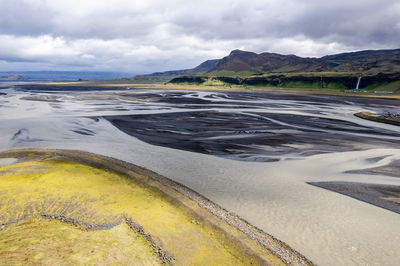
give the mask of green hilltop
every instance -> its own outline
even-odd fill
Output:
[[[162,82],[213,85],[241,86],[250,87],[254,86],[292,88],[306,88],[340,90],[352,89],[356,88],[359,76],[361,78],[359,89],[379,92],[400,93],[400,48],[391,50],[370,50],[330,55],[318,58],[305,58],[294,55],[284,55],[273,53],[256,53],[238,50],[234,50],[227,56],[221,59],[208,60],[193,69],[189,69],[154,73],[153,74],[136,76],[128,80],[140,83],[153,83]]]

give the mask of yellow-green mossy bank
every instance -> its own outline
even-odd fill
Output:
[[[308,265],[312,263],[285,244],[277,240],[187,188],[155,173],[131,164],[110,158],[79,151],[32,149],[0,152],[0,158],[16,158],[6,163],[0,163],[0,265],[36,264],[55,265],[85,264],[150,265],[166,264],[181,265]]]

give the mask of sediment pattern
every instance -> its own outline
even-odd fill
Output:
[[[0,189],[0,223],[3,233],[12,225],[17,225],[33,217],[37,219],[45,218],[52,219],[71,224],[88,231],[107,230],[126,224],[149,244],[154,254],[162,263],[173,264],[200,264],[211,261],[217,264],[306,264],[310,262],[286,245],[250,225],[235,215],[231,214],[186,188],[144,169],[112,159],[87,153],[54,150],[50,151],[42,150],[30,151],[3,152],[0,157],[19,157],[18,163],[0,167],[1,178]]]

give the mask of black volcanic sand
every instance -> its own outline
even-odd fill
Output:
[[[85,86],[73,85],[69,86],[57,85],[53,85],[33,84],[25,84],[21,85],[15,85],[13,86],[24,91],[39,92],[52,92],[73,91],[98,91],[115,90],[119,90],[123,89],[123,88],[116,86],[117,87],[108,86],[110,87],[96,86]]]
[[[308,184],[329,190],[360,200],[385,209],[395,212],[400,214],[400,186],[385,185],[375,184],[357,183],[349,182],[312,182]]]
[[[121,130],[141,140],[155,145],[227,157],[240,160],[272,161],[277,160],[279,156],[291,154],[296,155],[309,155],[328,152],[347,151],[369,148],[378,145],[382,147],[392,147],[395,141],[359,136],[352,133],[360,133],[380,136],[384,135],[392,137],[395,133],[379,129],[366,127],[342,120],[287,114],[282,114],[247,112],[232,112],[202,111],[200,112],[180,112],[144,115],[109,116],[104,117]]]
[[[151,92],[138,94],[124,93],[118,95],[131,100],[149,100],[153,103],[161,103],[174,108],[192,109],[194,111],[141,115],[107,116],[106,118],[122,131],[150,144],[196,152],[226,157],[239,160],[260,161],[277,161],[281,155],[309,155],[328,152],[348,151],[371,148],[377,145],[381,147],[393,147],[393,143],[399,144],[399,141],[381,140],[373,136],[400,136],[399,133],[371,127],[366,127],[342,120],[290,114],[256,112],[265,109],[265,103],[259,101],[263,99],[276,100],[276,102],[268,102],[268,108],[279,110],[296,104],[287,101],[297,101],[301,104],[310,104],[321,108],[306,111],[318,115],[332,107],[327,105],[348,103],[364,106],[392,109],[398,105],[398,100],[388,99],[376,99],[319,95],[313,95],[247,92],[233,92],[210,94],[202,98],[196,98],[196,93],[174,91],[157,93]],[[218,108],[218,111],[196,111],[205,108]],[[370,134],[371,138],[353,135],[355,133]]]
[[[279,156],[292,153],[300,153],[304,155],[327,152],[345,151],[357,149],[360,142],[367,146],[374,144],[389,147],[393,144],[389,141],[385,141],[352,135],[347,133],[360,133],[393,136],[393,132],[386,132],[372,128],[365,127],[341,120],[285,114],[244,113],[228,113],[209,111],[200,112],[185,112],[142,115],[110,116],[104,117],[121,130],[143,141],[156,145],[196,152],[225,156],[233,155],[234,159],[268,161],[275,160],[274,156]],[[279,123],[289,124],[293,127],[286,126]],[[303,128],[292,128],[297,125]]]
[[[399,145],[400,141],[378,138],[381,136],[400,137],[400,133],[379,128],[364,126],[344,120],[317,117],[332,109],[354,105],[362,107],[377,108],[383,112],[398,108],[400,102],[395,99],[386,99],[281,93],[267,92],[206,92],[127,89],[113,90],[113,87],[102,87],[102,93],[92,93],[99,87],[23,85],[16,88],[29,92],[38,91],[52,92],[51,96],[38,94],[27,96],[25,100],[47,101],[51,103],[62,101],[63,92],[70,90],[75,100],[85,101],[98,111],[131,111],[155,110],[157,114],[118,115],[103,117],[124,132],[150,144],[189,151],[215,155],[237,160],[258,161],[275,161],[286,155],[291,156],[304,156],[322,153],[360,150],[379,147],[388,148]],[[272,111],[279,110],[287,111],[292,109],[303,111],[310,115],[282,113],[262,113],[267,109]],[[88,132],[79,130],[78,134],[88,135]],[[369,135],[360,137],[359,133]]]
[[[395,160],[389,164],[384,166],[373,168],[368,169],[364,170],[360,170],[348,171],[347,173],[363,174],[376,175],[383,175],[388,176],[399,177],[400,179],[400,160]]]
[[[276,161],[285,156],[305,156],[322,153],[361,150],[373,148],[391,148],[400,146],[400,132],[376,127],[372,124],[367,126],[339,119],[317,117],[334,109],[351,106],[355,106],[383,113],[399,109],[399,100],[394,99],[350,97],[263,92],[210,92],[144,90],[139,89],[106,91],[96,93],[90,92],[98,87],[57,87],[46,86],[44,90],[52,95],[31,94],[27,100],[47,101],[51,103],[62,99],[63,91],[72,90],[70,94],[75,100],[85,102],[100,111],[108,110],[117,111],[126,110],[137,111],[150,110],[156,112],[151,114],[116,115],[103,117],[122,131],[141,140],[154,145],[219,156],[237,160],[260,161]],[[357,183],[335,182],[310,184],[346,195],[399,213],[399,203],[395,201],[399,196],[399,187]],[[399,177],[400,162],[396,161],[382,167],[351,172],[361,174],[379,174]],[[43,86],[18,86],[24,91],[43,91]],[[83,135],[94,134],[89,130],[82,128],[74,132]],[[308,116],[297,113],[290,114],[290,110],[305,112]],[[110,86],[102,90],[113,90]],[[370,160],[379,160],[384,158],[374,158]],[[283,111],[278,114],[273,111]]]

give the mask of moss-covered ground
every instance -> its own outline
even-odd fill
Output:
[[[35,262],[54,265],[65,264],[103,264],[116,263],[141,265],[168,263],[180,265],[215,265],[284,264],[279,258],[235,228],[214,217],[195,203],[171,190],[144,176],[128,170],[124,173],[119,173],[99,164],[99,160],[92,159],[99,167],[92,166],[50,153],[23,152],[12,154],[20,160],[16,163],[0,166],[0,264],[30,264]]]
[[[26,220],[9,226],[0,233],[0,264],[15,265],[21,264],[28,265],[78,265],[111,264],[129,265],[134,261],[136,265],[161,265],[162,263],[158,257],[153,255],[153,251],[151,246],[144,237],[129,228],[127,224],[123,223],[108,230],[99,230],[87,231],[72,225],[55,220],[34,218],[30,218]]]
[[[400,120],[398,119],[393,118],[389,117],[386,117],[382,115],[378,115],[368,112],[360,112],[353,114],[357,117],[368,120],[376,122],[378,122],[393,125],[400,126]]]

